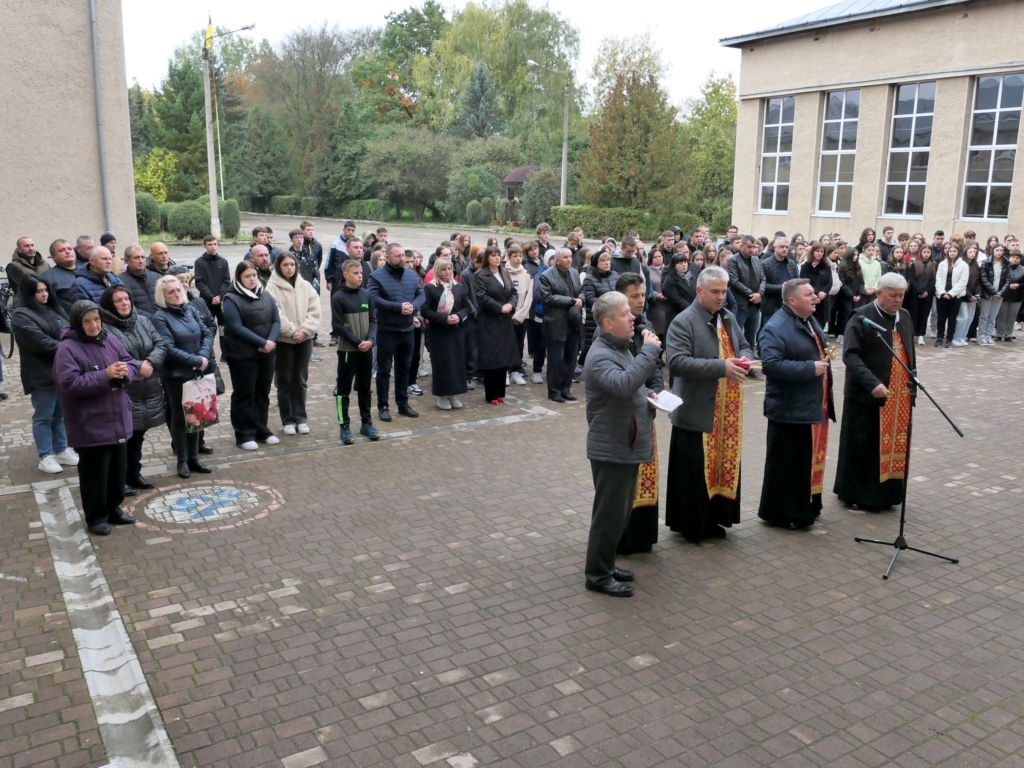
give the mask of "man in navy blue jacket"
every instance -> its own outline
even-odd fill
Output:
[[[367,288],[374,300],[377,318],[377,391],[379,418],[385,422],[391,422],[388,400],[392,363],[395,367],[395,396],[399,414],[413,419],[420,415],[408,405],[408,386],[409,372],[414,346],[413,316],[426,301],[422,283],[414,271],[404,269],[405,248],[395,242],[387,245],[384,265],[370,275]]]

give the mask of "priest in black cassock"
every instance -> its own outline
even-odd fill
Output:
[[[768,420],[765,467],[758,516],[769,523],[794,530],[811,526],[820,514],[828,440],[828,420],[835,421],[830,355],[824,333],[814,316],[820,298],[808,279],[793,279],[784,283],[781,292],[783,307],[763,326],[760,345],[763,372],[766,378],[764,413]]]
[[[908,446],[908,431],[914,399],[906,373],[879,338],[878,332],[864,326],[861,318],[867,318],[887,329],[885,338],[911,371],[916,367],[913,326],[909,313],[901,308],[908,284],[899,273],[884,274],[877,283],[875,301],[855,311],[848,322],[844,334],[844,360],[846,375],[840,443],[834,492],[844,504],[869,511],[877,511],[899,504],[902,498]]]

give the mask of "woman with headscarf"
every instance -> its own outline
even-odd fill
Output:
[[[593,340],[597,325],[593,317],[593,306],[597,299],[606,293],[614,291],[618,273],[612,270],[612,255],[606,252],[601,252],[598,256],[592,267],[581,279],[580,297],[583,301],[586,313],[583,329],[582,347],[573,377],[574,382],[579,383],[582,378],[582,371],[586,361],[586,357]]]
[[[120,506],[124,498],[127,462],[127,445],[133,433],[131,402],[126,386],[138,378],[139,368],[119,340],[104,329],[98,305],[90,301],[77,301],[71,308],[69,323],[61,332],[61,342],[54,359],[54,378],[65,419],[69,442],[79,454],[79,480],[84,517],[89,531],[98,535],[110,535],[112,525],[134,524],[134,518],[123,513]]]
[[[214,332],[203,320],[198,307],[205,303],[198,300],[190,303],[186,297],[186,289],[178,277],[168,274],[158,280],[155,289],[155,301],[158,308],[152,319],[153,326],[164,341],[167,349],[161,376],[167,402],[172,445],[176,455],[178,476],[184,479],[191,477],[191,472],[208,473],[213,471],[199,460],[200,433],[187,432],[182,397],[184,383],[211,373]]]
[[[137,378],[126,387],[131,402],[132,422],[132,434],[127,444],[127,456],[126,495],[135,495],[138,489],[149,489],[155,487],[152,482],[143,478],[141,472],[142,449],[147,429],[166,423],[166,409],[164,389],[159,373],[166,357],[167,346],[148,317],[138,312],[132,304],[130,292],[123,284],[107,287],[100,299],[101,316],[105,328],[119,340],[135,363],[139,371]]]
[[[509,275],[503,265],[500,248],[492,246],[485,249],[479,268],[472,279],[477,301],[479,332],[478,367],[484,379],[485,399],[490,404],[504,403],[507,371],[516,363],[517,349],[513,320],[517,297]]]
[[[424,286],[426,299],[421,312],[428,325],[427,344],[430,355],[432,395],[438,397],[437,406],[443,410],[464,407],[458,396],[467,392],[466,358],[464,348],[464,333],[462,325],[471,312],[466,287],[456,280],[451,259],[442,255],[435,261],[432,280]]]
[[[232,382],[230,418],[235,433],[236,445],[244,450],[259,450],[258,442],[276,446],[280,441],[268,428],[269,396],[276,368],[276,343],[281,327],[279,310],[272,296],[262,288],[255,269],[250,262],[242,261],[237,266],[231,288],[225,298],[223,310],[225,325],[225,333],[221,341],[223,356],[228,365]]]
[[[275,368],[278,406],[285,435],[309,434],[306,409],[308,371],[313,349],[313,338],[320,324],[321,314],[320,298],[317,288],[299,273],[300,265],[293,250],[278,257],[274,264],[274,273],[269,280],[266,291],[277,304],[280,321],[280,332],[276,338],[277,343]]]
[[[12,314],[12,326],[19,353],[21,378],[25,394],[30,396],[33,409],[32,430],[39,460],[38,469],[49,474],[56,474],[63,471],[63,466],[77,466],[79,458],[73,449],[68,447],[65,425],[53,373],[53,361],[60,343],[61,330],[68,323],[68,317],[54,293],[37,273],[27,273],[20,278],[19,291]]]

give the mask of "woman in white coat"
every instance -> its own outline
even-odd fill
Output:
[[[937,317],[936,347],[952,347],[958,312],[967,288],[969,276],[969,267],[961,257],[961,247],[955,243],[950,243],[946,250],[946,257],[937,267],[935,289]]]
[[[285,435],[308,434],[306,407],[308,370],[313,348],[313,338],[319,327],[321,318],[320,298],[312,284],[298,275],[298,264],[291,252],[285,252],[276,259],[272,274],[267,285],[267,290],[277,303],[281,327],[277,342],[277,351],[275,375],[279,410]]]

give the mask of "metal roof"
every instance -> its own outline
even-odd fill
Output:
[[[752,33],[720,39],[720,43],[727,47],[740,47],[746,43],[764,39],[845,24],[965,3],[968,0],[842,0],[842,1],[771,27]]]

